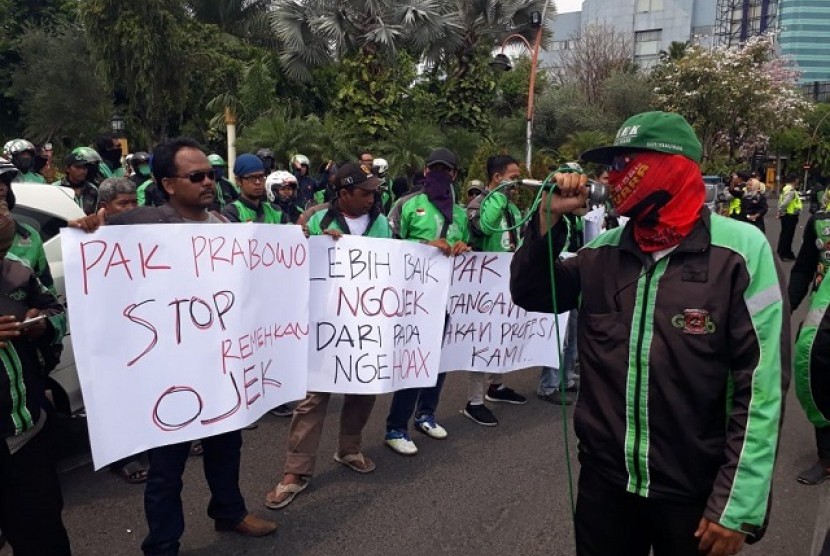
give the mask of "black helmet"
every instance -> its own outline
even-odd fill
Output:
[[[150,163],[150,156],[148,152],[140,151],[133,154],[131,158],[130,163],[134,171],[138,171],[138,168],[143,165],[146,165]]]
[[[256,152],[256,156],[261,159],[266,158],[271,158],[276,160],[276,156],[273,150],[266,148],[261,148]]]

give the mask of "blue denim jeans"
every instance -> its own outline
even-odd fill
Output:
[[[575,384],[575,367],[577,355],[577,317],[578,311],[575,309],[570,311],[567,325],[565,335],[561,366],[565,372],[565,388],[572,388]],[[560,385],[560,378],[559,369],[552,367],[542,367],[537,394],[542,395],[552,394],[558,392]]]
[[[446,373],[440,373],[435,386],[428,388],[413,388],[396,391],[393,397],[386,423],[387,432],[395,430],[407,433],[409,421],[414,412],[416,418],[425,415],[434,415],[436,409],[439,402],[442,388],[446,377]]]
[[[145,555],[176,555],[179,550],[179,540],[184,531],[184,519],[181,496],[183,484],[182,476],[190,451],[190,441],[151,449],[148,452],[150,462],[144,497],[145,512],[148,524],[149,532],[141,546]],[[210,518],[236,524],[246,516],[247,512],[239,487],[239,474],[242,440],[241,431],[234,431],[202,439],[204,472],[211,494],[207,512]]]

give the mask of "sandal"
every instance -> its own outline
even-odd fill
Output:
[[[189,456],[192,457],[203,456],[203,446],[201,440],[197,440],[192,443],[190,449]]]
[[[359,452],[340,456],[336,452],[333,459],[337,462],[342,464],[359,473],[367,474],[373,471],[376,469],[376,465],[370,458]]]
[[[816,462],[814,465],[800,473],[797,477],[797,482],[808,485],[816,485],[821,483],[830,478],[830,471],[820,462]]]
[[[141,462],[136,459],[133,459],[121,466],[112,469],[112,471],[128,484],[141,484],[147,481],[147,469]]]
[[[271,491],[266,494],[265,506],[270,509],[275,510],[283,508],[290,504],[298,494],[304,490],[308,485],[309,479],[302,479],[301,483],[284,484],[280,483]]]

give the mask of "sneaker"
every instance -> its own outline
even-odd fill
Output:
[[[563,397],[560,391],[555,391],[551,393],[545,394],[537,393],[537,397],[541,400],[557,405],[570,405],[574,403],[574,398],[573,393],[570,389],[565,391],[565,397],[563,402]]]
[[[485,400],[493,402],[498,402],[521,405],[527,403],[527,399],[513,390],[507,387],[497,388],[499,387],[490,386],[485,396]]]
[[[293,408],[288,404],[282,404],[269,411],[271,414],[278,417],[293,417]]]
[[[484,426],[493,427],[498,425],[498,421],[494,414],[483,404],[475,404],[468,403],[462,411],[461,409],[461,413],[476,423]]]
[[[414,442],[410,438],[408,434],[401,431],[393,430],[387,432],[385,438],[385,444],[395,452],[402,455],[417,455],[418,449]]]
[[[797,477],[797,482],[808,485],[816,485],[821,483],[830,478],[830,472],[821,462],[817,462],[809,468],[801,472]]]
[[[415,420],[415,428],[422,433],[435,439],[443,439],[447,437],[447,431],[435,421],[434,415],[422,415]]]

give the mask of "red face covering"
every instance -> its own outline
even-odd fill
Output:
[[[633,159],[620,171],[610,171],[609,178],[611,199],[620,214],[631,218],[634,222],[634,237],[643,252],[650,253],[676,246],[686,237],[697,221],[705,196],[705,189],[698,165],[693,161],[681,155],[672,155],[655,152],[642,152],[631,155]]]

